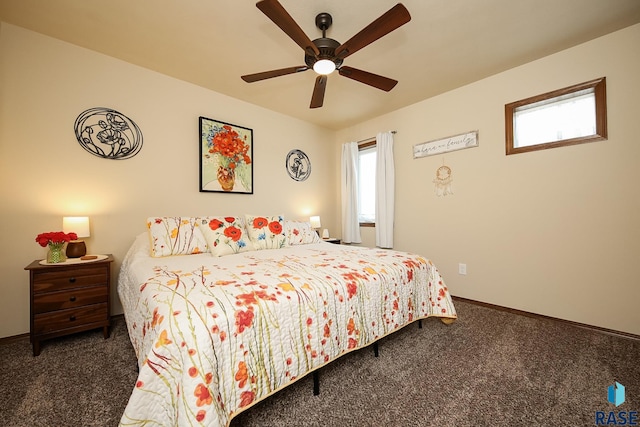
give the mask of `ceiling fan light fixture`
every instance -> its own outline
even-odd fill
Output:
[[[316,73],[322,75],[328,75],[332,73],[336,69],[336,65],[333,61],[326,59],[320,59],[314,63],[313,68]]]

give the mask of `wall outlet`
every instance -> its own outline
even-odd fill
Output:
[[[459,274],[462,275],[466,275],[467,273],[467,265],[463,263],[459,263]]]

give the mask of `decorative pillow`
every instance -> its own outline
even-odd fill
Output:
[[[219,257],[226,255],[254,250],[254,246],[248,236],[245,228],[243,219],[239,217],[202,217],[199,222],[199,227],[206,240],[209,250],[213,256]]]
[[[247,232],[256,249],[274,249],[288,246],[286,237],[284,231],[284,218],[282,215],[274,216],[261,216],[245,215]]]
[[[311,226],[310,222],[301,221],[285,220],[284,227],[288,245],[297,245],[315,243],[321,242],[322,240],[316,231]]]
[[[161,257],[173,255],[186,255],[202,253],[208,251],[206,240],[197,226],[198,217],[149,217],[147,220],[147,226],[149,230],[152,257]]]

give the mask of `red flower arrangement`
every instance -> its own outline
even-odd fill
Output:
[[[209,153],[214,154],[219,154],[221,157],[221,165],[226,168],[235,169],[237,165],[244,163],[244,164],[251,164],[251,159],[247,154],[250,147],[241,139],[239,134],[229,125],[224,125],[221,131],[215,134],[210,143]]]
[[[52,232],[42,233],[36,237],[35,241],[43,247],[51,244],[52,245],[62,244],[69,241],[78,239],[77,234],[73,232],[67,233],[61,231],[56,232]]]

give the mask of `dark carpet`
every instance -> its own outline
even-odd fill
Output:
[[[436,319],[426,319],[421,330],[415,323],[379,341],[379,357],[375,358],[371,347],[348,354],[320,370],[320,396],[312,395],[313,382],[311,374],[232,419],[231,426],[594,426],[596,412],[640,411],[640,341],[606,334],[544,319],[526,317],[457,300],[458,320],[448,327]],[[104,340],[100,330],[43,342],[41,355],[33,358],[28,338],[0,345],[0,426],[117,426],[136,379],[136,361],[122,317],[115,317],[110,339]],[[616,381],[626,386],[626,402],[617,407],[607,401],[607,388]]]

